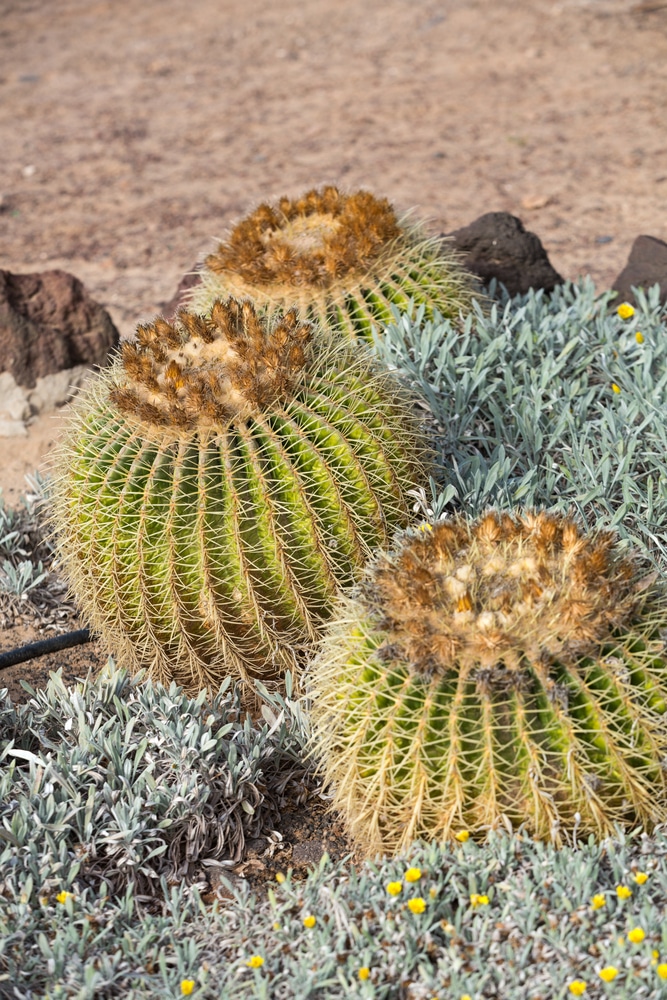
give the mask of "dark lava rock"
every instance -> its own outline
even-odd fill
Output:
[[[18,385],[33,389],[37,378],[80,365],[105,365],[110,351],[119,344],[119,334],[106,310],[90,297],[80,280],[64,271],[56,270],[27,274],[15,274],[0,269],[0,369],[11,373]]]
[[[625,301],[636,305],[636,300],[631,290],[633,286],[648,289],[656,283],[660,284],[660,301],[667,304],[667,243],[657,238],[641,234],[634,241],[627,263],[614,282],[611,288],[619,292],[618,301]]]
[[[550,264],[547,254],[539,238],[533,233],[526,231],[520,219],[506,212],[491,212],[483,215],[467,226],[448,234],[453,241],[453,247],[462,254],[462,264],[487,284],[493,277],[504,285],[511,295],[527,292],[530,288],[552,291],[556,285],[563,283],[563,279]]]
[[[173,296],[168,302],[163,304],[161,308],[162,315],[168,320],[173,320],[178,310],[185,305],[185,293],[200,284],[201,280],[200,271],[204,265],[199,263],[194,265],[190,272],[186,272],[181,279]]]

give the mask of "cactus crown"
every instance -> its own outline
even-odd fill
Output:
[[[225,302],[217,300],[206,317],[182,310],[173,324],[161,318],[137,328],[137,343],[125,343],[122,348],[121,361],[125,381],[110,390],[110,398],[120,411],[152,424],[187,429],[198,427],[225,426],[239,413],[257,412],[294,391],[299,374],[307,363],[307,346],[311,339],[311,326],[297,322],[296,310],[290,310],[272,324],[259,318],[251,302],[231,299]]]
[[[636,612],[640,594],[645,591],[649,578],[637,581],[633,563],[618,553],[611,532],[585,537],[571,520],[542,513],[515,515],[489,513],[473,524],[460,519],[423,527],[420,532],[406,535],[397,553],[378,556],[363,589],[362,602],[380,618],[379,625],[390,637],[379,655],[403,660],[416,674],[437,675],[457,667],[471,667],[484,674],[488,683],[506,685],[520,682],[522,667],[558,659],[565,663],[582,657],[607,640],[614,629],[627,624]]]
[[[252,285],[312,286],[321,289],[327,289],[343,276],[363,273],[402,232],[394,212],[387,199],[378,199],[364,190],[347,196],[333,186],[328,186],[319,191],[313,189],[297,200],[283,198],[274,206],[264,203],[233,229],[227,242],[220,244],[216,252],[206,258],[206,266],[215,273],[233,272]]]

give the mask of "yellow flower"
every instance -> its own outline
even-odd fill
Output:
[[[460,830],[454,835],[456,840],[460,842],[460,843],[464,843],[468,840],[470,836],[470,832],[467,830]]]
[[[247,967],[255,969],[261,967],[264,963],[264,958],[259,955],[253,955],[245,963]]]
[[[370,969],[367,967],[361,967],[358,971],[358,977],[361,981],[365,981],[369,978],[370,974]]]
[[[274,922],[272,926],[274,931],[279,931],[281,926],[280,923],[276,921],[277,922]]]
[[[629,931],[628,935],[628,939],[634,944],[641,944],[645,937],[645,933],[642,928],[636,927]]]
[[[630,888],[624,885],[620,885],[616,887],[616,892],[619,899],[624,900],[629,898],[632,896],[632,892]]]
[[[422,873],[420,868],[414,867],[410,867],[405,873],[404,877],[406,882],[411,883],[417,882],[422,877]]]
[[[305,927],[310,929],[314,927],[316,923],[316,917],[313,915],[308,915],[303,919],[303,923]]]
[[[580,997],[586,991],[587,985],[584,981],[578,980],[573,980],[568,986],[569,991],[575,996]]]
[[[615,979],[618,974],[618,969],[613,966],[607,966],[600,970],[599,975],[601,979],[606,982],[611,982]]]
[[[667,979],[667,963],[662,963],[657,966],[656,971],[658,975],[661,979]]]
[[[57,894],[56,898],[59,903],[65,904],[68,898],[73,898],[73,893],[63,890]]]
[[[472,1000],[472,999],[469,994],[465,994],[461,996],[460,1000]]]
[[[424,912],[426,907],[425,900],[421,897],[415,897],[414,899],[410,899],[408,903],[408,907],[411,912],[415,914],[420,914]]]
[[[648,874],[644,872],[636,872],[633,877],[635,882],[639,885],[643,885],[648,879]]]
[[[419,530],[426,533],[427,532],[432,532],[433,528],[431,524],[426,523],[422,523],[419,527]]]
[[[636,331],[635,338],[638,344],[642,344],[643,343],[645,339],[643,335],[640,331]]]
[[[275,877],[276,881],[280,884],[284,883],[286,879],[286,877],[282,872],[278,872]]]
[[[624,302],[619,305],[617,309],[618,315],[623,319],[628,319],[635,315],[635,310],[631,304]]]
[[[437,897],[438,893],[438,889],[434,886],[432,886],[429,890],[429,896],[431,899],[435,899]]]
[[[473,907],[475,907],[478,905],[485,905],[489,903],[489,899],[487,895],[482,895],[474,893],[470,895],[470,902]]]
[[[606,905],[606,899],[603,893],[598,893],[592,897],[591,901],[591,905],[594,910],[600,909]]]
[[[180,986],[182,995],[186,996],[190,995],[193,991],[195,987],[195,981],[190,979],[185,979],[187,980],[182,980]]]
[[[392,881],[386,886],[387,891],[391,896],[395,896],[399,894],[402,890],[402,883],[398,881]]]
[[[614,393],[618,394],[622,393],[620,388],[616,383],[612,383],[611,387]]]

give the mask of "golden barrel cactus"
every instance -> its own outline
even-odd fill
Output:
[[[571,520],[542,513],[488,514],[473,523],[461,518],[404,532],[395,550],[375,557],[356,596],[342,599],[311,670],[315,752],[353,833],[369,851],[396,852],[417,838],[445,840],[463,828],[482,836],[493,827],[524,824],[533,835],[558,842],[576,826],[581,834],[612,835],[615,824],[652,826],[667,819],[667,665],[662,628],[667,618],[665,591],[621,553],[610,534],[584,535]]]
[[[76,404],[65,441],[54,462],[54,521],[61,560],[85,618],[125,666],[148,668],[154,678],[167,682],[173,679],[190,691],[218,685],[226,675],[272,679],[299,665],[305,647],[318,635],[339,587],[350,584],[373,546],[386,542],[395,528],[408,523],[407,489],[423,476],[425,445],[403,390],[364,350],[311,344],[311,328],[299,322],[293,310],[274,320],[259,319],[251,303],[217,300],[205,316],[183,311],[173,324],[160,318],[139,328],[137,343],[125,343],[120,360],[101,373],[91,390]]]
[[[228,239],[206,258],[200,281],[191,294],[195,309],[208,308],[212,300],[220,296],[249,297],[268,314],[296,305],[301,319],[313,322],[318,330],[333,331],[345,339],[371,339],[373,329],[392,321],[392,305],[404,312],[410,300],[424,307],[429,319],[437,309],[443,316],[453,318],[469,308],[478,286],[471,274],[462,268],[455,253],[440,239],[426,236],[421,227],[397,217],[389,202],[363,190],[347,195],[332,186],[311,191],[294,201],[284,197],[275,205],[263,204],[234,227]]]

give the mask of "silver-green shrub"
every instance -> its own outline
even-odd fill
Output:
[[[486,314],[475,304],[462,330],[447,319],[423,321],[422,312],[400,316],[376,339],[376,351],[420,391],[429,414],[439,453],[440,474],[430,497],[422,496],[422,506],[438,514],[457,506],[474,517],[489,506],[541,506],[563,513],[575,511],[587,527],[614,526],[622,538],[631,539],[665,568],[667,551],[667,306],[661,306],[657,285],[646,294],[639,290],[636,314],[628,321],[617,314],[611,291],[598,296],[590,279],[578,284],[564,284],[547,297],[540,291],[495,303]]]

